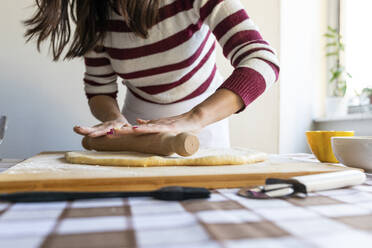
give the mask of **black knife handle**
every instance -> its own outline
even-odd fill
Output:
[[[210,192],[208,189],[204,188],[184,187],[175,186],[171,186],[169,187],[165,187],[158,190],[152,192],[152,196],[157,199],[169,201],[179,201],[191,199],[202,199],[209,198],[210,196]]]
[[[178,201],[190,199],[197,199],[208,198],[210,195],[209,189],[201,188],[181,187],[175,186],[170,187],[165,187],[155,191],[123,192],[25,192],[5,194],[0,194],[0,201],[13,202],[11,203],[30,202],[45,202],[68,201],[74,200],[93,199],[116,198],[139,197],[149,196],[157,199],[171,201]]]

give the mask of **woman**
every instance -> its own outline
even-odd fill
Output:
[[[202,146],[229,147],[228,125],[227,117],[241,111],[258,97],[278,79],[279,69],[277,59],[273,50],[262,37],[238,0],[114,0],[110,1],[94,0],[36,0],[38,10],[35,15],[24,23],[28,28],[26,35],[27,39],[37,38],[39,48],[42,42],[50,38],[54,60],[58,60],[70,41],[71,33],[70,18],[77,24],[71,45],[68,50],[65,58],[84,57],[86,68],[84,80],[86,93],[92,114],[103,123],[92,127],[74,126],[75,133],[94,137],[107,135],[115,139],[129,133],[183,132],[184,131],[197,132]],[[216,39],[221,46],[224,54],[235,68],[231,76],[224,81],[215,66],[215,53]],[[125,103],[121,112],[116,100],[117,90],[117,77],[122,78],[127,88]]]

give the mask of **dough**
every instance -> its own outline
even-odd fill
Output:
[[[66,160],[71,163],[78,164],[104,165],[107,166],[128,166],[139,167],[162,166],[204,166],[227,165],[235,165],[261,162],[267,159],[267,154],[243,148],[231,148],[229,149],[201,149],[196,153],[189,157],[182,157],[178,155],[166,156],[160,156],[156,155],[132,152],[101,152],[89,151],[67,152],[65,155]]]

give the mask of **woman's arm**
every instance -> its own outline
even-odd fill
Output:
[[[130,126],[125,118],[121,113],[116,100],[117,90],[117,76],[113,69],[106,53],[103,49],[97,49],[87,53],[84,57],[86,71],[84,78],[85,91],[92,114],[99,120],[103,122],[93,127],[85,127],[75,126],[74,131],[79,134],[83,135],[87,135],[91,137],[97,137],[105,135],[113,128],[120,128],[124,126]]]
[[[274,50],[262,37],[258,28],[249,16],[239,0],[194,0],[194,9],[204,23],[208,25],[222,48],[224,56],[228,59],[235,69],[228,79],[219,88],[228,89],[239,95],[242,99],[245,107],[254,101],[261,95],[271,87],[278,78],[279,70],[279,62]]]
[[[204,101],[195,107],[191,111],[195,117],[195,121],[200,122],[202,127],[204,127],[208,125],[228,117],[237,112],[244,107],[244,103],[240,96],[231,91],[227,89],[219,89],[212,95]]]
[[[121,115],[120,109],[117,102],[115,98],[109,96],[103,95],[98,95],[91,98],[88,103],[92,114],[99,120],[103,122],[118,120],[126,121],[122,114]]]

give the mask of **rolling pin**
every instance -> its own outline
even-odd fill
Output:
[[[130,134],[122,136],[118,138],[108,138],[104,136],[96,138],[85,136],[82,141],[82,145],[86,150],[107,151],[127,151],[147,153],[165,156],[168,156],[176,153],[181,156],[190,156],[197,152],[199,148],[199,140],[195,135],[186,132],[176,135],[167,133],[147,134],[140,135]]]

